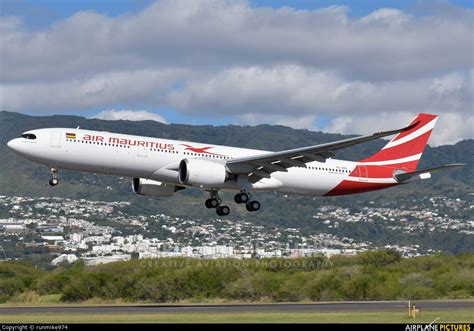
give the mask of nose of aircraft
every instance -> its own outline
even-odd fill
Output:
[[[15,139],[10,140],[7,144],[8,147],[14,151],[17,151],[18,145],[17,147],[18,143],[18,139],[17,138]]]

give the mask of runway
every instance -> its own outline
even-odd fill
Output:
[[[169,304],[125,305],[76,306],[74,306],[11,307],[0,307],[0,315],[25,314],[57,313],[92,314],[106,314],[115,313],[119,314],[128,313],[148,313],[152,314],[163,313],[185,313],[200,312],[211,313],[256,312],[260,311],[265,312],[319,312],[385,310],[394,310],[407,308],[408,301],[375,301],[361,302],[357,302],[332,302],[287,304],[287,303],[277,304],[214,304],[196,305]],[[421,301],[412,301],[419,309],[459,309],[474,308],[474,300],[425,300]]]

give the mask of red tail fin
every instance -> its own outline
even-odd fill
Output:
[[[408,170],[415,170],[437,120],[438,116],[430,114],[418,114],[417,116],[410,124],[418,123],[411,129],[398,134],[386,145],[380,151],[368,158],[360,161],[361,163],[365,163],[367,165],[382,165],[393,166],[407,169]]]

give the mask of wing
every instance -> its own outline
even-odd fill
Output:
[[[226,164],[229,171],[236,174],[248,174],[250,182],[254,183],[263,178],[270,178],[271,172],[281,171],[286,172],[289,167],[305,167],[306,163],[314,161],[325,162],[326,159],[334,156],[333,151],[352,146],[358,144],[388,136],[409,130],[416,126],[418,122],[414,123],[401,129],[394,130],[375,133],[371,135],[361,136],[342,140],[334,142],[294,149],[277,152],[270,152],[252,156],[237,158],[227,161]]]

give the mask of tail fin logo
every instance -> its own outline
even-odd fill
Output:
[[[368,158],[360,161],[362,163],[369,165],[384,165],[411,170],[415,170],[424,150],[433,129],[439,116],[430,114],[420,114],[409,124],[414,124],[412,128],[404,132],[398,134],[387,144],[379,152]]]

